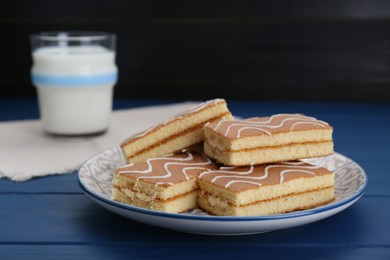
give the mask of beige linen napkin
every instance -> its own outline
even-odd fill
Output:
[[[77,169],[85,160],[102,151],[117,146],[124,140],[131,135],[143,130],[176,114],[189,109],[197,103],[187,102],[168,105],[147,107],[114,111],[111,118],[111,122],[109,130],[104,135],[93,137],[55,137],[44,133],[41,124],[39,120],[30,120],[7,122],[0,122],[0,178],[6,177],[14,181],[24,181],[34,177],[57,174],[69,173]]]

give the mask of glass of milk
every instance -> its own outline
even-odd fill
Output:
[[[115,35],[103,32],[45,32],[37,34],[30,35],[33,64],[31,71],[32,83],[36,86],[39,104],[40,114],[44,130],[50,134],[71,136],[101,134],[105,132],[108,128],[112,109],[113,89],[118,77],[118,70],[115,64]]]

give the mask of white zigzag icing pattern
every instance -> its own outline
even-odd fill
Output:
[[[265,129],[275,129],[283,127],[286,122],[291,121],[296,121],[290,128],[291,131],[298,125],[303,124],[316,125],[322,127],[328,126],[328,123],[318,120],[315,118],[297,114],[296,115],[288,114],[279,114],[271,116],[267,121],[261,122],[251,121],[250,119],[244,120],[220,120],[213,129],[215,131],[223,124],[232,122],[234,123],[229,125],[225,131],[224,136],[227,136],[231,131],[233,127],[241,127],[237,131],[236,137],[238,138],[241,137],[241,131],[249,129],[254,129],[265,133],[268,135],[272,135],[272,133]],[[288,118],[283,119],[280,123],[276,125],[272,125],[273,120],[282,116],[287,116]]]
[[[138,181],[141,179],[148,179],[152,178],[157,179],[166,179],[172,176],[172,172],[169,170],[169,166],[174,165],[187,165],[190,167],[185,167],[182,169],[182,173],[187,181],[189,178],[187,171],[195,169],[207,169],[199,166],[212,164],[212,162],[209,158],[205,157],[206,162],[192,162],[186,163],[186,161],[190,161],[194,159],[193,154],[189,152],[186,152],[187,158],[168,157],[173,154],[171,154],[161,157],[157,158],[153,158],[146,160],[147,168],[144,170],[118,170],[118,174],[134,173],[143,174],[147,175],[153,172],[153,167],[151,163],[153,161],[170,160],[170,162],[165,162],[163,166],[166,173],[165,175],[159,176],[154,175],[152,176],[141,176],[137,177],[135,186],[137,186]],[[171,185],[175,185],[170,182],[156,182],[156,186],[164,184]],[[133,164],[129,164],[121,167],[119,169],[135,165]]]
[[[274,168],[293,168],[280,171],[280,176],[279,181],[280,183],[284,182],[284,174],[291,172],[300,172],[307,173],[312,175],[316,175],[315,171],[310,171],[310,169],[316,169],[321,168],[318,166],[304,165],[303,166],[304,162],[283,162],[282,164],[270,165],[266,166],[264,170],[264,175],[259,177],[251,176],[244,176],[253,173],[254,166],[250,166],[249,170],[244,172],[228,171],[224,170],[224,169],[205,172],[199,175],[199,178],[208,174],[218,172],[224,174],[226,173],[228,175],[222,175],[214,177],[211,181],[212,184],[219,179],[230,178],[234,179],[225,184],[225,188],[229,187],[235,183],[243,183],[252,184],[260,187],[262,183],[254,182],[256,180],[263,180],[269,177],[269,169]],[[232,170],[240,167],[228,167]],[[233,180],[237,178],[239,180]],[[253,181],[248,181],[252,179]]]
[[[165,121],[156,124],[147,129],[128,138],[128,140],[134,139],[145,136],[146,135],[150,132],[154,130],[156,128],[161,125],[165,125],[177,119],[183,118],[184,116],[198,111],[202,109],[208,105],[213,103],[217,103],[221,101],[223,101],[223,99],[214,99],[204,102],[203,102],[190,109],[186,111],[175,115]]]

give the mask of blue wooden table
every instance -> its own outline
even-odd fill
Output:
[[[299,112],[316,117],[329,122],[334,128],[335,150],[349,157],[361,165],[366,171],[369,181],[365,195],[354,205],[338,214],[318,222],[294,228],[256,235],[229,237],[219,237],[187,234],[146,225],[123,218],[100,207],[84,195],[78,185],[75,172],[64,175],[38,178],[22,183],[15,183],[5,179],[0,179],[0,259],[119,259],[123,258],[132,259],[253,259],[390,259],[390,103],[359,103],[337,102],[311,103],[294,102],[228,101],[230,109],[235,115],[243,117]],[[0,99],[0,121],[33,118],[38,118],[38,107],[34,100],[19,100]],[[170,103],[170,100],[117,100],[115,104],[115,109]]]

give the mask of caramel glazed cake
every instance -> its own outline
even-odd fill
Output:
[[[251,118],[244,120],[234,120],[228,119],[210,123],[205,126],[205,135],[204,150],[207,155],[225,165],[232,166],[242,166],[285,161],[329,155],[333,153],[333,143],[332,136],[333,128],[327,123],[314,118],[299,114],[279,114],[268,117],[263,117]]]
[[[204,124],[222,119],[230,119],[232,116],[226,105],[226,101],[222,99],[215,99],[202,103],[190,110],[177,115],[171,118],[129,138],[120,144],[128,163],[140,162],[149,158],[158,157],[167,154],[176,152],[196,144],[202,143],[204,138],[204,133],[203,128]]]
[[[199,175],[198,179],[201,190],[201,194],[198,199],[199,206],[212,214],[216,215],[237,216],[251,216],[277,214],[312,208],[330,202],[335,199],[334,192],[334,174],[326,169],[299,161],[285,162],[277,164],[269,164],[241,167],[223,167],[219,170],[205,172]]]
[[[123,166],[117,169],[114,174],[112,199],[124,203],[140,207],[174,213],[180,213],[197,207],[197,197],[199,188],[197,178],[200,173],[210,170],[218,169],[218,166],[208,158],[202,154],[198,154],[189,152],[184,152],[173,155],[173,154],[158,158],[149,159],[144,162],[135,163]]]

